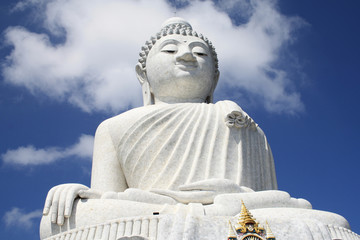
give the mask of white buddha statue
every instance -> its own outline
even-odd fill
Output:
[[[214,47],[208,39],[196,33],[188,22],[179,18],[171,18],[164,23],[160,32],[149,40],[142,49],[136,72],[142,87],[144,106],[126,112],[105,121],[99,125],[95,136],[91,184],[90,188],[80,184],[65,184],[54,187],[50,190],[46,199],[40,233],[42,240],[58,234],[68,234],[80,228],[83,233],[86,227],[99,225],[119,219],[140,218],[158,213],[163,224],[176,221],[173,216],[196,216],[213,218],[227,216],[233,216],[239,213],[241,207],[240,200],[244,201],[249,209],[257,209],[287,207],[293,209],[295,215],[302,215],[297,211],[314,211],[306,200],[290,198],[287,193],[278,191],[272,154],[264,133],[258,126],[236,103],[229,101],[222,101],[212,104],[213,94],[219,78],[218,61]],[[348,228],[346,220],[337,215],[330,220],[326,215],[317,212],[318,220]],[[184,234],[187,230],[171,228],[179,235],[171,239],[187,239]],[[149,238],[149,233],[136,232],[128,230],[127,235],[142,235]],[[156,227],[158,239],[167,235],[160,229],[171,229]],[[116,240],[127,234],[125,230],[120,234],[118,229]],[[104,232],[99,235],[103,239],[112,239],[104,236]],[[95,231],[93,237],[83,239],[97,239]],[[136,228],[134,220],[130,228]],[[193,239],[202,239],[193,234]],[[259,216],[267,216],[266,211]],[[162,216],[169,216],[166,221]]]

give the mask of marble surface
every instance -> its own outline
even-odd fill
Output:
[[[202,215],[195,211],[189,211],[189,206],[183,205],[179,205],[173,213],[159,213],[159,215],[147,214],[140,216],[115,218],[98,224],[79,226],[76,228],[71,228],[71,223],[67,222],[63,227],[64,232],[53,232],[52,237],[44,238],[48,240],[63,239],[107,239],[111,240],[118,239],[168,239],[177,240],[184,239],[189,240],[202,239],[215,240],[227,238],[229,220],[235,222],[239,216],[210,216]],[[266,221],[271,228],[271,230],[278,240],[309,239],[325,240],[334,239],[341,239],[345,240],[356,239],[360,239],[360,236],[350,231],[346,220],[337,214],[309,209],[289,208],[277,208],[263,208],[250,210],[253,216],[260,222],[263,227]],[[121,214],[122,205],[117,201],[109,200],[90,200],[76,203],[79,209],[88,209],[95,206],[101,206],[97,201],[102,201],[102,206],[106,206],[105,212],[114,216],[110,209]],[[90,217],[87,212],[81,212],[78,217],[79,219],[83,224],[85,219]],[[85,207],[86,203],[90,206]],[[120,204],[119,208],[115,205]],[[200,206],[192,206],[196,208]]]
[[[254,120],[234,102],[226,101],[212,103],[214,91],[220,75],[217,56],[213,45],[206,37],[194,31],[189,23],[179,18],[171,18],[164,23],[160,32],[150,38],[141,49],[139,61],[135,68],[137,76],[142,88],[144,106],[131,110],[109,119],[100,124],[95,135],[91,183],[90,187],[79,184],[64,184],[54,187],[50,190],[46,199],[40,229],[41,239],[222,239],[226,239],[227,223],[240,212],[241,202],[245,202],[247,206],[259,220],[269,222],[277,239],[329,239],[340,234],[345,239],[350,239],[349,226],[345,219],[335,214],[312,210],[309,202],[303,199],[291,198],[287,192],[278,191],[273,156],[265,134]]]

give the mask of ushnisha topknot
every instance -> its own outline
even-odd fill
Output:
[[[151,37],[150,40],[146,41],[144,47],[143,45],[139,54],[140,57],[138,61],[142,65],[143,69],[146,69],[146,60],[149,53],[151,49],[156,42],[156,41],[165,36],[175,34],[187,36],[193,36],[197,37],[201,39],[208,45],[214,60],[215,68],[215,72],[218,73],[218,61],[217,54],[214,47],[211,42],[207,38],[193,30],[191,25],[185,20],[176,16],[165,21],[162,25],[162,29],[156,35]]]

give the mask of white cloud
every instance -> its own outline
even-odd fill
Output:
[[[94,137],[90,135],[82,135],[79,139],[77,143],[70,147],[65,150],[64,153],[67,156],[76,156],[84,158],[91,159],[93,154]]]
[[[8,164],[25,166],[26,165],[35,165],[48,164],[64,158],[71,157],[78,157],[90,160],[92,156],[93,146],[94,137],[89,135],[82,135],[79,139],[77,143],[67,148],[52,147],[41,149],[37,149],[33,146],[20,147],[13,150],[9,150],[1,156],[4,163]]]
[[[41,210],[37,210],[27,213],[23,210],[15,207],[11,210],[6,212],[3,217],[3,221],[4,221],[6,226],[9,227],[17,227],[22,229],[26,228],[27,229],[34,227],[34,220],[39,219],[40,219],[42,215],[42,211]]]
[[[24,1],[20,1],[16,3],[14,7],[13,7],[11,11],[14,12],[18,11],[22,11],[36,4],[36,5],[40,5],[42,0],[26,0]]]
[[[292,32],[302,20],[282,15],[277,9],[276,1],[254,0],[250,1],[242,0],[220,1],[216,4],[210,1],[189,1],[184,8],[176,10],[164,0],[147,1],[143,0],[136,1],[130,0],[51,0],[36,13],[42,15],[43,25],[48,31],[43,33],[35,33],[21,27],[9,27],[5,34],[6,41],[14,47],[3,68],[3,75],[6,81],[19,86],[24,86],[35,94],[41,93],[60,101],[68,101],[87,112],[106,110],[116,112],[127,109],[129,105],[136,106],[141,105],[141,91],[135,76],[134,69],[140,48],[149,37],[159,31],[162,22],[176,11],[177,15],[190,21],[195,29],[211,39],[217,49],[219,55],[221,76],[219,84],[219,91],[224,91],[224,86],[241,88],[265,107],[269,112],[297,112],[303,110],[300,94],[294,90],[294,84],[285,71],[272,66],[278,61],[282,46],[293,39]],[[234,25],[230,18],[236,11],[241,12],[241,16],[246,19],[246,23],[238,26]],[[29,4],[35,7],[45,2],[35,0],[21,1],[16,7],[20,10]],[[50,39],[65,39],[63,43],[56,43]]]

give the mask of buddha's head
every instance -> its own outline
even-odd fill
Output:
[[[161,102],[170,103],[193,102],[212,102],[212,98],[219,76],[217,55],[214,48],[209,40],[201,35],[196,33],[188,22],[180,18],[170,18],[164,23],[160,32],[153,37],[141,48],[139,63],[136,66],[136,70],[137,76],[142,86],[144,105],[156,104]]]

